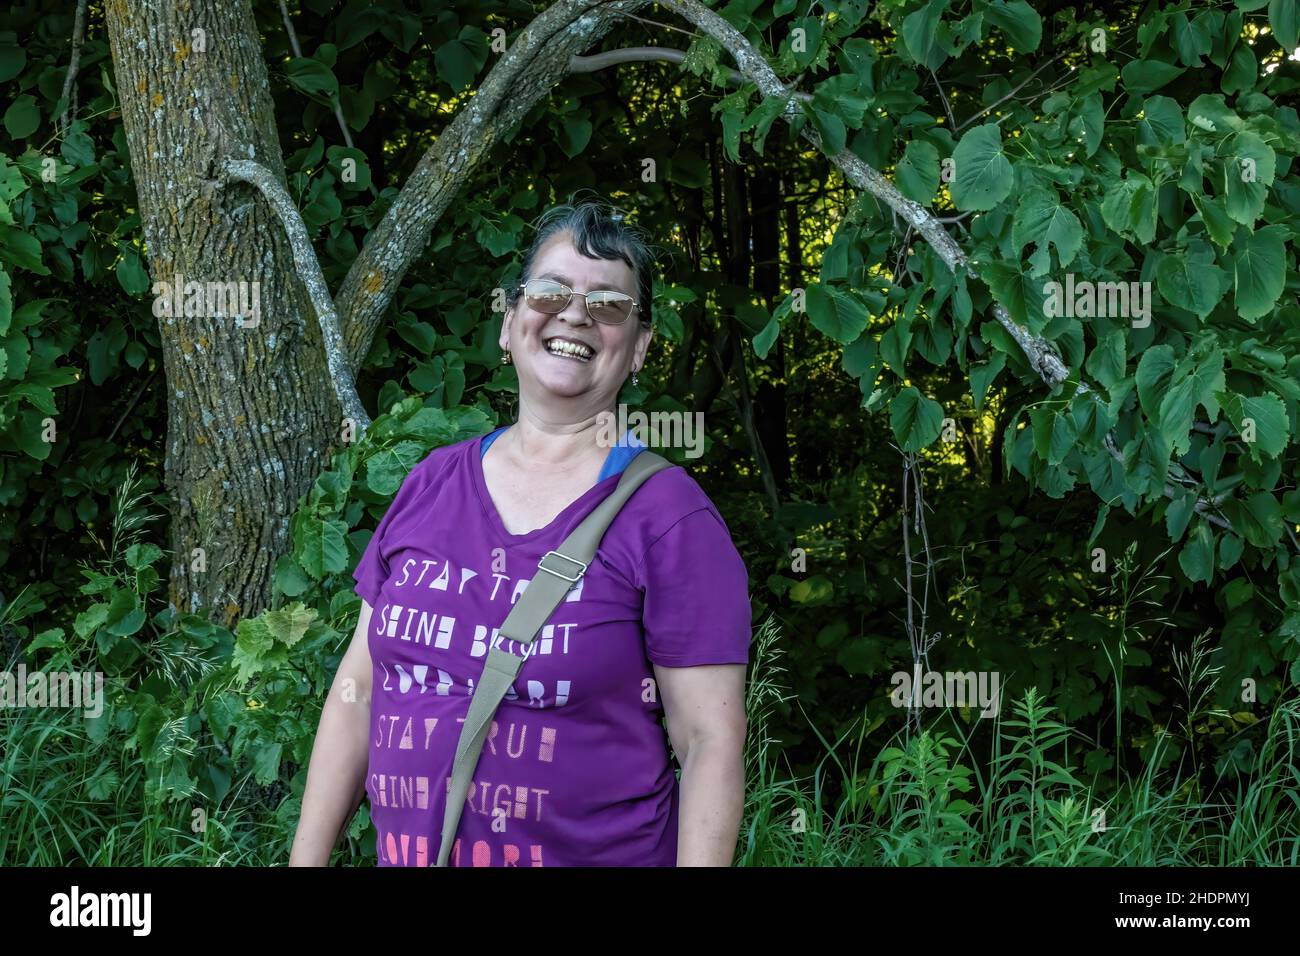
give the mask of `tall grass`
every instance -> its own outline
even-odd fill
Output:
[[[1165,752],[1178,742],[1173,734],[1160,732],[1141,772],[1103,794],[1081,780],[1066,758],[1072,730],[1054,717],[1054,709],[1032,688],[1011,704],[1011,715],[996,722],[986,751],[942,728],[943,719],[907,740],[904,727],[884,742],[865,770],[860,759],[868,727],[865,715],[831,745],[810,775],[797,779],[762,753],[747,756],[752,768],[737,864],[750,866],[989,865],[1044,866],[1295,866],[1300,860],[1300,776],[1296,748],[1300,740],[1300,698],[1293,694],[1275,704],[1249,772],[1205,786],[1194,765],[1186,774]],[[753,682],[763,689],[751,697],[753,721],[764,723],[764,709],[781,699],[776,628],[769,622],[760,630]],[[1203,684],[1213,673],[1203,641],[1197,640],[1180,666],[1193,683],[1185,689],[1193,707],[1209,698]],[[827,807],[823,798],[828,778],[836,780],[841,799]],[[761,736],[750,743],[756,749],[771,747],[771,741]],[[1201,715],[1194,710],[1186,718],[1188,727]]]

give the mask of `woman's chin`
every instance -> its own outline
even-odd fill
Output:
[[[593,380],[588,370],[575,363],[573,368],[555,367],[537,370],[536,382],[543,393],[560,398],[570,398],[582,395],[590,391],[593,385]]]

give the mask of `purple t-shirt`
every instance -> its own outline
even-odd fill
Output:
[[[614,517],[587,572],[547,621],[497,713],[478,762],[449,860],[452,866],[675,866],[679,793],[652,667],[747,663],[751,629],[747,571],[716,508],[686,470],[674,466],[649,478]],[[380,865],[429,865],[436,861],[455,748],[490,643],[546,552],[555,548],[617,486],[617,474],[600,481],[562,511],[548,526],[520,535],[508,534],[486,488],[477,438],[434,450],[408,474],[355,569],[356,592],[374,608],[367,642],[373,667],[367,789]]]

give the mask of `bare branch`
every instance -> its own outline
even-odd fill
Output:
[[[71,121],[72,107],[72,91],[79,68],[80,53],[84,38],[85,17],[87,6],[87,0],[79,0],[74,19],[74,27],[71,42],[71,52],[70,63],[61,94],[61,99],[66,105],[56,124],[56,128],[60,134],[66,133]]]
[[[317,258],[312,247],[305,223],[284,186],[266,167],[253,160],[227,160],[222,165],[222,170],[230,180],[251,184],[260,191],[280,220],[286,232],[296,269],[317,314],[331,380],[343,414],[355,422],[357,432],[362,433],[370,426],[370,420],[356,392],[352,370],[349,365],[338,318]]]
[[[686,58],[686,51],[665,47],[647,46],[621,48],[587,56],[577,55],[570,58],[569,73],[583,73],[594,72],[612,66],[628,63],[651,62],[666,62],[680,65]],[[728,82],[739,85],[747,81],[745,76],[733,69],[727,69],[725,74]],[[813,95],[796,91],[793,95],[802,102],[812,102]]]
[[[954,132],[959,132],[969,126],[977,120],[991,112],[1003,103],[1012,98],[1045,69],[1060,60],[1064,55],[1063,53],[1045,62],[1031,73],[1031,75],[1006,94],[987,107],[971,116],[960,125],[954,127]]]
[[[291,48],[296,58],[303,58],[303,53],[291,21],[287,7],[286,0],[279,0],[279,4]],[[337,94],[330,97],[334,113],[345,142],[348,148],[354,148],[353,141],[342,112],[339,98]]]

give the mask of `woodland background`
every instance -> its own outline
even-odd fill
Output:
[[[110,702],[99,719],[53,710],[0,710],[0,860],[7,864],[284,863],[321,703],[359,609],[349,573],[406,471],[432,448],[510,421],[516,381],[498,352],[494,290],[515,280],[534,216],[586,189],[613,201],[663,249],[650,359],[627,403],[706,415],[707,454],[686,463],[721,510],[750,571],[756,638],[743,864],[954,863],[1296,863],[1299,856],[1300,501],[1294,440],[1300,396],[1298,32],[1296,0],[1093,4],[983,0],[764,2],[693,4],[291,0],[176,4],[59,2],[9,6],[0,23],[0,627],[5,667],[103,671]],[[1005,701],[997,721],[964,709],[901,710],[890,701],[891,675],[921,659],[935,671],[998,671]],[[151,285],[178,272],[197,279],[262,279],[262,324],[155,317]],[[1043,283],[1151,282],[1152,320],[1047,314]],[[288,192],[324,279],[313,288],[272,203],[226,162],[250,151]],[[337,859],[373,863],[373,834],[363,805]],[[373,423],[351,441],[339,425],[353,396]],[[533,59],[504,77],[509,48]],[[772,78],[801,94],[791,107]]]

